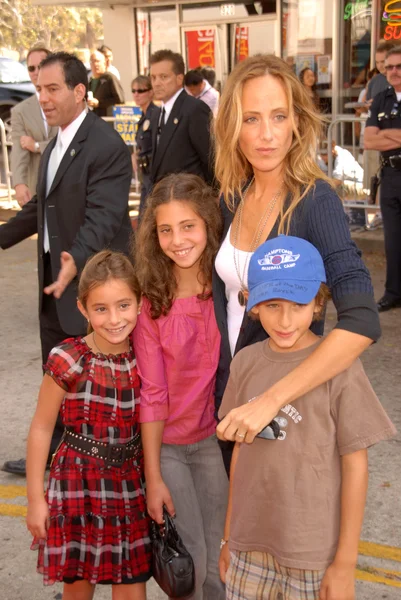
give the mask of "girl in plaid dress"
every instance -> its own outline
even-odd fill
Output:
[[[124,255],[106,250],[92,257],[83,270],[79,286],[78,308],[88,320],[90,332],[86,337],[70,338],[52,350],[49,356],[28,440],[27,468],[28,504],[27,525],[34,538],[32,549],[38,549],[38,571],[43,574],[45,585],[64,581],[63,600],[92,600],[96,584],[112,584],[112,600],[146,600],[146,582],[150,577],[151,551],[142,474],[142,455],[138,422],[139,400],[139,382],[134,351],[129,337],[136,324],[140,294],[132,265]],[[45,466],[52,432],[59,410],[66,429],[62,442],[53,457],[46,496],[43,495]]]

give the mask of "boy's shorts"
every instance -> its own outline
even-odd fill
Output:
[[[280,566],[272,555],[256,551],[246,552],[235,551],[230,553],[230,564],[226,578],[226,600],[319,600],[320,585],[326,570],[305,570]]]

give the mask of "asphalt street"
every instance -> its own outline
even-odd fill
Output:
[[[373,386],[399,432],[397,438],[377,445],[369,451],[370,471],[369,492],[361,543],[357,575],[357,600],[399,600],[401,596],[401,414],[400,406],[401,310],[394,310],[382,315],[383,338],[365,353],[363,361]],[[17,246],[4,252],[0,250],[0,289],[1,299],[0,328],[1,334],[0,379],[3,392],[0,398],[0,466],[5,460],[23,457],[29,425],[34,409],[41,378],[41,365],[37,313],[36,241],[27,240]],[[0,472],[0,600],[39,600],[61,599],[61,585],[43,587],[41,577],[35,572],[36,554],[30,550],[30,535],[25,528],[26,497],[25,478]],[[372,273],[377,297],[382,294],[384,275],[384,258],[380,252],[364,254]],[[166,598],[152,581],[148,587],[148,599],[155,600]],[[94,595],[97,600],[111,598],[110,588],[99,588]],[[327,327],[335,325],[335,314],[332,307],[328,310]]]

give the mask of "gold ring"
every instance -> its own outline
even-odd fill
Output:
[[[237,433],[236,435],[239,437],[244,438],[246,435],[246,433],[244,434]]]

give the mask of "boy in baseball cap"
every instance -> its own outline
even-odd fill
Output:
[[[359,538],[362,525],[368,478],[367,447],[394,435],[396,431],[377,398],[358,359],[344,372],[282,408],[274,420],[278,430],[278,439],[267,441],[263,435],[246,444],[246,432],[238,432],[231,465],[229,502],[219,566],[222,579],[226,582],[227,600],[270,598],[313,600],[335,598],[339,600],[354,598],[354,584]],[[262,324],[269,338],[242,349],[233,359],[228,383],[219,413],[221,419],[231,410],[255,398],[303,362],[322,340],[310,330],[311,322],[321,315],[328,297],[323,260],[316,248],[304,239],[287,236],[280,236],[263,243],[250,258],[248,277],[249,294],[247,308]]]
[[[318,337],[309,330],[312,320],[319,318],[329,297],[329,290],[325,284],[326,278],[322,257],[316,248],[304,239],[283,235],[265,242],[257,249],[250,260],[248,275],[248,285],[249,293],[247,310],[258,316],[265,330],[271,338],[270,347],[275,350],[286,349],[298,350],[318,341]]]

